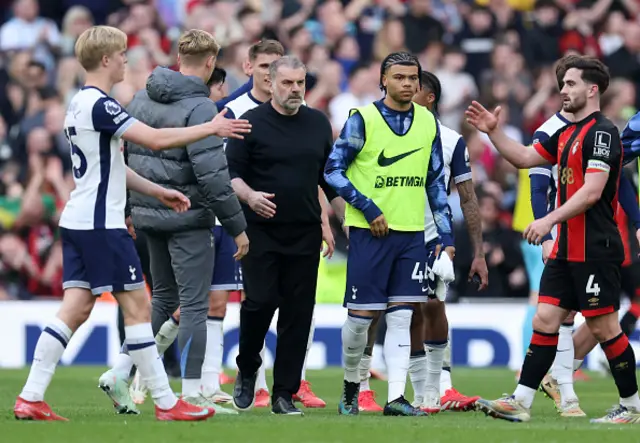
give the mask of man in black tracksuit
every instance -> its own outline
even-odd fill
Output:
[[[314,306],[320,251],[323,239],[333,249],[333,238],[328,221],[322,212],[318,189],[320,184],[330,202],[338,196],[323,180],[323,169],[333,143],[331,125],[322,113],[302,105],[305,88],[305,66],[295,57],[283,57],[271,64],[270,72],[273,94],[271,100],[245,113],[242,117],[251,123],[253,132],[242,140],[230,140],[226,150],[233,187],[241,201],[248,225],[247,230],[252,248],[242,261],[246,299],[241,306],[239,354],[237,360],[239,371],[233,396],[235,409],[246,410],[253,406],[256,374],[262,362],[260,352],[275,311],[279,308],[277,347],[274,368],[274,384],[272,392],[273,413],[298,415],[302,412],[293,406],[292,397],[299,389]]]

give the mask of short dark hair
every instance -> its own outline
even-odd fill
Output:
[[[566,64],[576,60],[582,56],[571,54],[562,58],[557,62],[555,71],[559,91],[563,88],[564,84],[564,77],[568,69]]]
[[[436,75],[428,71],[423,70],[421,73],[421,77],[422,87],[427,89],[434,94],[435,98],[433,109],[437,112],[437,108],[442,92],[442,87],[440,81]]]
[[[585,82],[597,85],[600,95],[602,95],[608,88],[610,80],[610,75],[608,67],[606,65],[596,58],[588,56],[580,56],[565,63],[566,71],[573,68],[577,69],[581,71],[581,77]]]
[[[262,40],[252,45],[249,49],[249,57],[250,61],[254,61],[258,55],[263,54],[284,56],[285,52],[282,44],[276,40],[266,39],[267,40]]]
[[[421,73],[422,69],[421,65],[417,57],[407,52],[395,52],[388,55],[382,62],[380,68],[380,72],[379,85],[381,90],[385,90],[382,82],[382,78],[387,72],[390,67],[394,65],[415,66],[418,68],[418,72]],[[420,87],[422,87],[422,80],[419,76]]]
[[[226,72],[223,68],[215,67],[213,72],[207,84],[210,87],[214,85],[222,84],[225,82],[226,78]]]

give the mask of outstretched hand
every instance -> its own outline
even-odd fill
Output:
[[[190,208],[191,204],[190,200],[185,196],[181,193],[175,190],[167,189],[163,188],[163,191],[158,195],[158,199],[166,206],[171,208],[175,211],[179,213],[186,212]]]
[[[251,125],[248,120],[242,119],[230,119],[225,117],[225,116],[229,109],[225,108],[215,116],[211,122],[213,135],[215,135],[221,138],[233,138],[242,139],[244,138],[242,134],[246,134],[251,132]]]
[[[500,106],[496,107],[493,112],[488,111],[483,105],[474,100],[465,112],[466,121],[480,131],[484,133],[488,133],[496,129],[498,125],[499,117],[501,110]]]

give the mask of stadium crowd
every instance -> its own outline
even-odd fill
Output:
[[[462,133],[468,146],[480,205],[490,283],[489,289],[479,293],[465,281],[472,253],[458,204],[451,204],[456,225],[456,297],[526,298],[530,290],[519,245],[520,234],[512,228],[519,204],[529,205],[529,192],[517,185],[523,176],[499,155],[488,138],[463,122],[464,109],[473,98],[491,106],[502,105],[508,135],[527,144],[535,129],[562,106],[552,63],[568,52],[597,56],[607,64],[614,79],[602,102],[603,113],[621,128],[640,106],[640,4],[631,0],[357,0],[61,0],[0,0],[0,87],[0,300],[62,296],[62,256],[56,221],[73,187],[69,146],[62,129],[68,101],[83,83],[81,68],[73,56],[74,40],[92,24],[109,24],[127,32],[129,48],[126,80],[111,92],[125,106],[145,83],[154,66],[175,66],[176,42],[181,30],[195,28],[211,31],[223,48],[217,64],[226,70],[226,82],[212,90],[212,98],[222,98],[249,80],[245,73],[248,46],[261,38],[274,38],[305,62],[311,75],[305,98],[307,105],[324,111],[330,119],[336,138],[351,109],[382,97],[378,84],[380,61],[391,51],[408,50],[418,56],[423,66],[440,77],[443,91],[438,114],[443,124]],[[450,200],[455,203],[457,197],[453,186]],[[336,244],[344,249],[344,239]]]

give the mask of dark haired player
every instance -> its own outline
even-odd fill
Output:
[[[534,333],[523,364],[519,383],[513,395],[493,401],[481,399],[476,403],[480,410],[494,417],[517,422],[530,421],[530,409],[537,389],[553,362],[556,352],[560,325],[572,310],[581,311],[591,331],[601,345],[607,357],[620,397],[619,405],[602,418],[591,420],[597,423],[627,424],[640,422],[640,401],[638,397],[635,354],[618,322],[621,264],[624,258],[622,241],[614,218],[622,160],[622,148],[619,134],[615,126],[600,113],[600,97],[609,85],[609,71],[597,58],[581,57],[567,63],[562,91],[563,109],[573,114],[575,121],[555,133],[549,140],[526,147],[508,138],[498,126],[499,106],[492,114],[476,101],[466,110],[467,121],[481,131],[487,133],[500,153],[517,168],[528,168],[544,164],[558,164],[558,208],[530,224],[522,235],[531,243],[540,244],[544,237],[557,225],[557,237],[543,273],[538,307],[534,320]]]
[[[419,308],[419,303],[426,302],[431,280],[429,276],[436,258],[436,246],[443,243],[445,251],[440,259],[449,263],[451,276],[453,272],[452,260],[454,253],[439,130],[435,117],[426,108],[413,104],[412,100],[421,85],[421,67],[416,57],[404,52],[387,55],[381,66],[380,83],[386,94],[384,99],[353,110],[331,152],[325,170],[325,179],[347,203],[344,224],[349,227],[349,250],[345,304],[350,312],[342,329],[343,358],[345,366],[343,393],[339,408],[339,414],[354,415],[359,413],[358,402],[360,376],[358,367],[367,343],[367,332],[372,321],[384,311],[387,327],[384,348],[388,369],[388,399],[383,415],[421,416],[426,414],[406,401],[404,394],[410,359],[411,340],[410,329],[414,309]],[[439,235],[425,247],[424,234],[426,204],[432,209]]]
[[[422,408],[424,412],[435,413],[444,410],[464,411],[472,409],[478,397],[466,397],[453,388],[451,381],[450,345],[448,339],[448,324],[443,302],[438,299],[446,296],[445,286],[442,281],[437,292],[431,295],[429,302],[423,304],[418,312],[423,314],[413,316],[411,330],[412,344],[409,374],[415,397],[413,405]],[[476,274],[480,277],[480,290],[484,289],[488,283],[488,273],[482,247],[482,233],[477,200],[473,186],[468,151],[464,140],[460,134],[438,122],[440,126],[447,194],[450,190],[450,181],[454,182],[460,195],[461,205],[474,248],[474,257],[469,274],[469,278]],[[373,321],[368,332],[368,343],[359,367],[361,379],[359,398],[359,411],[381,411],[382,409],[375,401],[375,393],[369,386],[371,355],[376,336],[377,322]],[[437,107],[442,91],[440,80],[431,72],[421,71],[422,86],[413,99],[414,103],[424,106],[437,116]],[[430,207],[427,205],[425,220],[425,244],[438,235]]]

